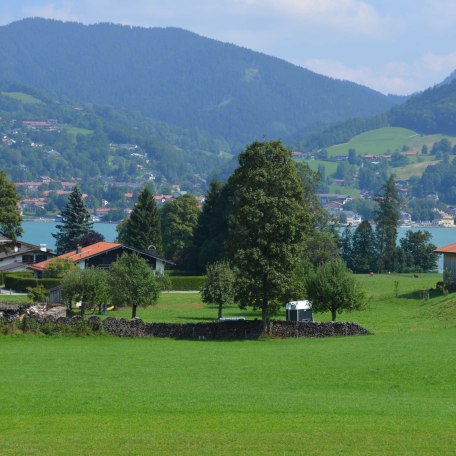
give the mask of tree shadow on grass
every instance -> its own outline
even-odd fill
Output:
[[[424,290],[417,290],[412,292],[401,294],[400,294],[396,297],[403,299],[413,299],[415,300],[420,299],[424,300],[444,296],[444,294],[441,290],[433,289],[426,289]]]

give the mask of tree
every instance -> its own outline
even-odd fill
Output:
[[[337,257],[317,268],[314,273],[309,275],[306,284],[307,295],[312,304],[312,309],[317,312],[331,311],[332,321],[336,321],[337,313],[344,311],[353,311],[363,309],[366,301],[365,295],[352,273],[348,270],[342,259]]]
[[[99,268],[91,267],[83,270],[76,268],[72,270],[63,276],[61,283],[63,298],[70,312],[74,302],[81,302],[81,315],[83,316],[87,308],[93,308],[98,307],[101,314],[101,306],[108,305],[111,301],[111,292],[108,280],[108,272]]]
[[[123,306],[128,305],[132,307],[132,318],[136,317],[137,306],[142,306],[144,307],[156,304],[159,296],[161,287],[152,270],[148,263],[142,258],[136,254],[124,254],[115,262],[112,265],[109,276],[109,281],[112,293],[112,304],[119,306]]]
[[[146,252],[153,246],[158,254],[162,254],[162,238],[159,212],[155,201],[153,195],[146,186],[138,196],[136,205],[127,219],[117,227],[118,235],[118,242],[130,247]]]
[[[376,199],[379,205],[375,215],[377,243],[377,247],[379,260],[378,268],[381,271],[385,270],[390,271],[395,271],[397,229],[400,218],[400,204],[398,195],[395,184],[394,176],[392,174],[382,187],[383,194]]]
[[[214,304],[218,305],[218,319],[222,319],[222,308],[223,306],[234,302],[234,286],[235,276],[233,271],[225,260],[208,265],[206,273],[207,278],[202,288],[201,293],[203,303]]]
[[[62,278],[66,274],[71,271],[77,268],[75,264],[71,259],[67,258],[53,258],[47,263],[43,272],[43,276],[46,278]]]
[[[197,225],[200,212],[199,206],[195,198],[191,195],[183,195],[175,200],[166,203],[162,210],[161,216],[164,249],[166,257],[170,258],[180,267],[188,267],[192,262],[191,254],[194,232]]]
[[[433,244],[430,241],[432,237],[431,233],[424,231],[415,231],[407,230],[404,237],[400,239],[400,244],[405,256],[407,269],[417,272],[425,272],[437,269],[437,254],[433,252],[437,247]]]
[[[8,181],[6,174],[2,171],[0,171],[0,233],[11,240],[14,243],[18,237],[22,235],[21,218],[20,210],[18,204],[20,199],[16,192],[14,184]]]
[[[194,254],[197,270],[204,271],[208,265],[222,260],[225,255],[225,243],[228,231],[228,217],[230,209],[229,202],[229,187],[215,180],[211,182],[208,193],[198,219],[198,223],[194,232]]]
[[[342,233],[340,239],[339,252],[341,257],[344,261],[349,269],[353,270],[353,236],[351,227],[347,226]]]
[[[299,265],[302,257],[306,230],[310,225],[310,215],[305,206],[303,189],[295,167],[291,159],[291,154],[278,140],[269,142],[255,142],[239,155],[239,166],[229,178],[228,184],[232,189],[232,208],[227,245],[231,263],[236,270],[235,297],[241,308],[249,306],[262,309],[263,331],[268,330],[270,316],[280,304],[291,299],[300,299],[302,290],[296,285],[295,272]]]
[[[90,231],[84,235],[79,238],[75,240],[75,244],[84,247],[100,242],[104,242],[106,240],[105,239],[104,235],[98,232],[94,231]]]
[[[62,219],[62,224],[57,225],[58,232],[52,235],[56,240],[56,250],[58,255],[68,252],[76,248],[76,240],[92,231],[93,224],[90,220],[90,216],[84,203],[82,195],[78,187],[74,187],[72,191],[69,195],[65,207],[61,213]]]
[[[351,268],[354,272],[363,273],[368,273],[373,270],[377,259],[376,244],[375,235],[371,225],[367,220],[363,220],[354,232],[352,240],[352,257]]]

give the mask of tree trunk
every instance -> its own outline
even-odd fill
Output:
[[[220,320],[222,317],[222,304],[219,303],[218,308],[218,319]]]
[[[80,312],[82,317],[84,317],[85,311],[85,306],[84,302],[81,302],[81,306],[80,310],[81,308]]]
[[[334,306],[332,306],[331,311],[332,317],[332,321],[334,322],[336,321],[337,311],[336,307]]]
[[[265,334],[267,334],[269,331],[269,315],[267,306],[267,302],[263,302],[262,311],[263,332]]]
[[[132,308],[132,317],[131,317],[132,319],[136,318],[136,310],[137,306],[135,305],[133,305]]]

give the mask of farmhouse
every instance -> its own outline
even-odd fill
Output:
[[[146,253],[117,243],[107,242],[100,242],[84,247],[79,247],[75,250],[56,257],[62,259],[71,259],[79,268],[84,269],[90,267],[97,267],[107,269],[116,261],[118,257],[125,253],[136,253],[147,261],[154,271],[163,274],[166,263],[173,264],[169,261],[158,257],[151,251]],[[49,262],[49,260],[28,266],[32,270],[39,279],[42,274]]]
[[[439,254],[443,254],[443,263],[444,271],[450,275],[452,282],[456,282],[456,243],[452,243],[440,248],[433,251]]]

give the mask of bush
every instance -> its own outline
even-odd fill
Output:
[[[17,273],[12,274],[5,274],[4,279],[4,284],[6,289],[10,289],[18,292],[27,293],[27,288],[29,287],[33,288],[41,284],[45,289],[49,290],[59,285],[60,283],[60,279],[37,279],[29,274],[26,276],[23,274]]]
[[[170,276],[172,286],[172,290],[183,291],[200,291],[205,282],[207,276]]]

